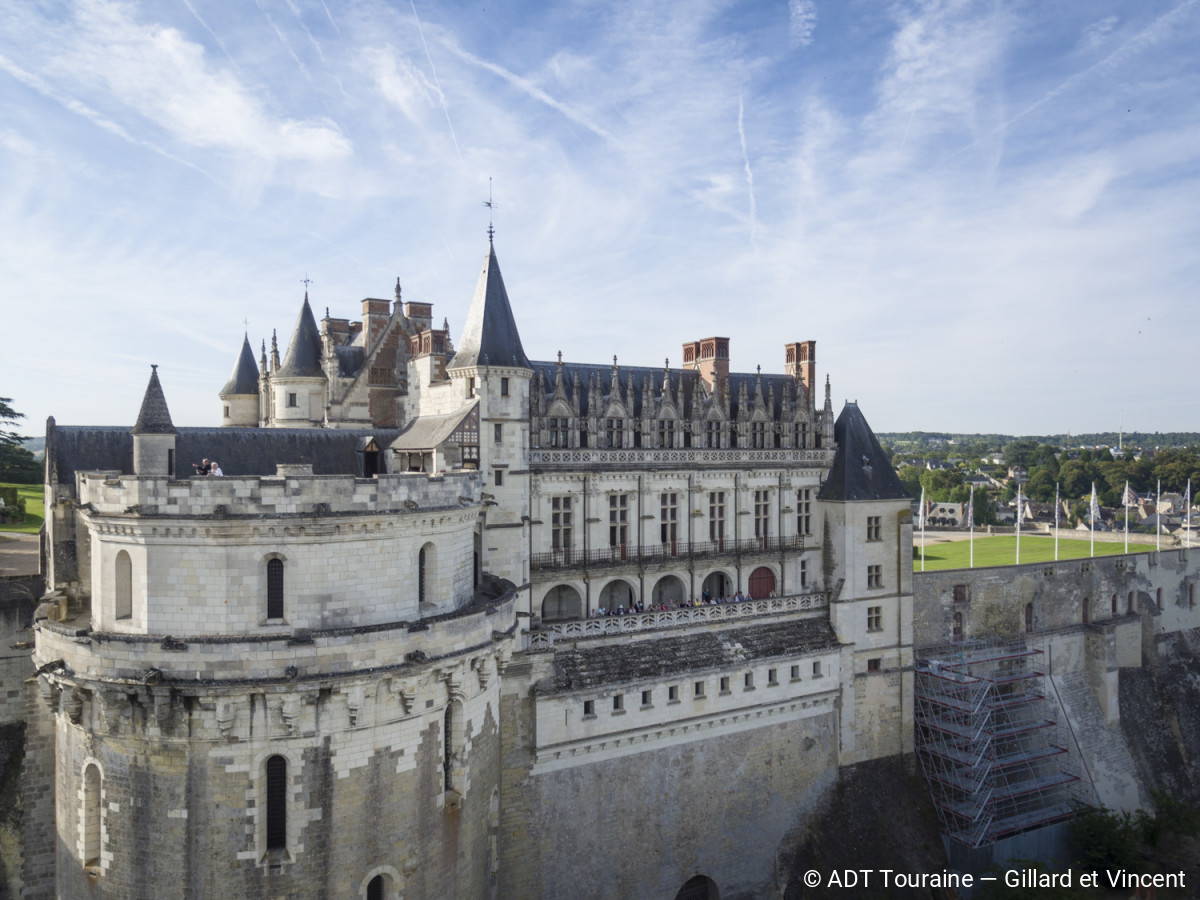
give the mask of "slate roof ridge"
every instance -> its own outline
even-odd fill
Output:
[[[457,350],[446,368],[464,368],[476,366],[497,366],[532,369],[531,364],[523,349],[494,248],[494,244],[489,240],[489,251],[482,268]]]
[[[157,374],[157,365],[152,365],[152,372],[144,396],[136,423],[131,430],[130,434],[176,434],[177,432],[173,425],[163,390]]]
[[[233,368],[230,378],[220,392],[220,396],[231,395],[246,395],[259,393],[259,370],[246,334],[244,338],[242,348]]]

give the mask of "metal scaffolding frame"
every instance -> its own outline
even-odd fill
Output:
[[[1041,650],[1017,642],[1001,644],[981,641],[964,641],[925,651],[915,667],[915,732],[917,752],[946,836],[970,847],[979,847],[1022,832],[1070,818],[1087,798],[1087,786],[1081,780],[1066,742],[1058,738],[1058,704],[1047,696]]]

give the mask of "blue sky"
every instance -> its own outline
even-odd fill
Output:
[[[853,0],[412,3],[375,0],[185,0],[153,2],[10,0],[0,6],[0,268],[6,349],[0,357],[0,396],[11,396],[35,434],[48,414],[67,424],[133,424],[151,363],[157,363],[176,424],[211,425],[246,327],[253,344],[291,331],[308,277],[314,310],[358,318],[364,296],[391,297],[395,280],[459,334],[486,246],[488,176],[494,180],[496,247],[525,347],[531,358],[678,364],[684,340],[728,335],[734,369],[782,371],[784,342],[816,339],[820,377],[831,375],[835,405],[856,398],[876,430],[1049,431],[1200,430],[1191,352],[1200,323],[1200,53],[1200,2],[868,2]]]

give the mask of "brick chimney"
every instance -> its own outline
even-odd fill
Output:
[[[390,314],[390,303],[386,300],[371,298],[367,298],[362,301],[362,316],[364,336],[364,351],[369,352],[375,345],[387,324]]]
[[[729,337],[711,337],[683,344],[683,369],[697,371],[710,390],[714,390],[718,379],[725,380],[729,375]]]
[[[816,341],[807,341],[785,344],[785,371],[804,386],[806,392],[811,399],[815,383],[815,353]]]

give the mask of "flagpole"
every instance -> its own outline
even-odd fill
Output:
[[[1157,481],[1155,514],[1156,522],[1156,552],[1161,550],[1161,514],[1160,510],[1161,506],[1161,479]]]
[[[1059,495],[1059,486],[1056,482],[1055,517],[1055,552],[1054,559],[1058,562],[1059,546],[1059,539],[1060,517],[1061,507]]]
[[[970,488],[970,492],[968,514],[970,525],[970,529],[969,568],[973,568],[973,535],[974,531],[973,514],[973,495],[974,485],[972,484]]]
[[[1018,481],[1017,507],[1016,528],[1016,564],[1020,565],[1020,529],[1022,517],[1021,490],[1020,484]]]
[[[1094,556],[1094,531],[1096,507],[1097,503],[1094,481],[1092,484],[1092,491],[1090,505],[1090,556]]]
[[[1129,523],[1129,484],[1127,479],[1123,496],[1125,513],[1125,541],[1124,552],[1128,555]]]
[[[1185,501],[1187,509],[1187,548],[1190,549],[1191,539],[1191,507],[1190,484],[1190,477],[1187,483],[1187,492],[1185,496]]]

